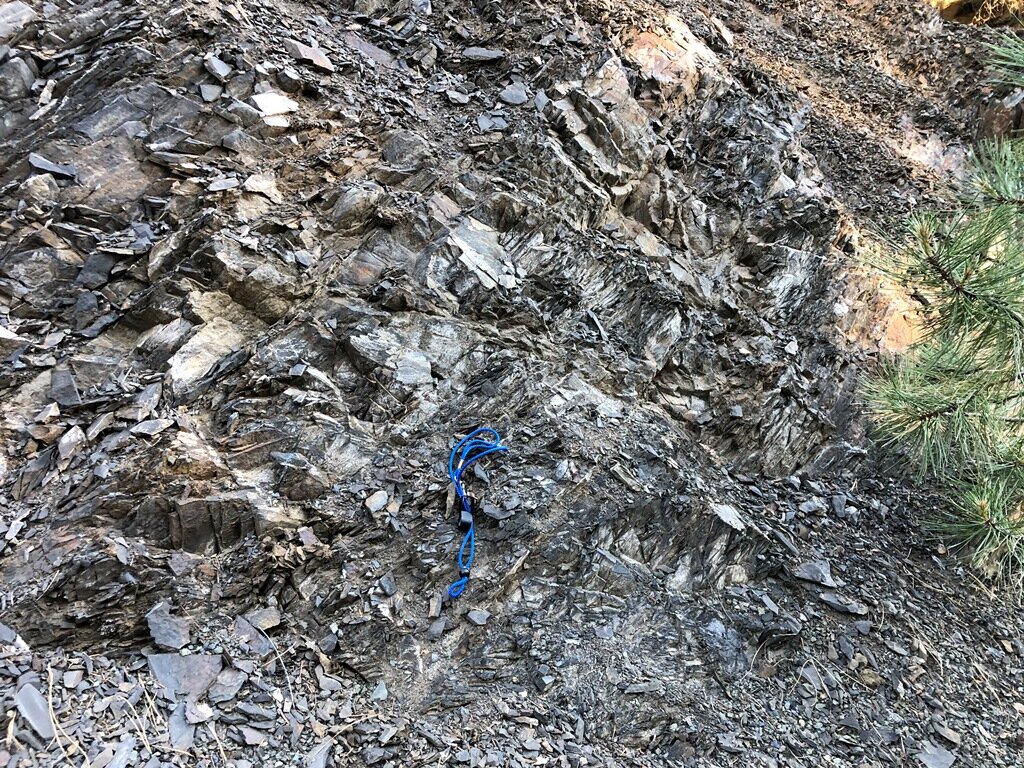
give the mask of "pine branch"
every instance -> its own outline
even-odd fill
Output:
[[[946,486],[949,505],[934,522],[934,530],[963,550],[975,568],[1024,592],[1024,141],[1001,141],[982,144],[974,156],[973,193],[954,212],[918,214],[911,219],[904,240],[893,244],[890,261],[882,263],[885,273],[897,279],[917,301],[923,339],[867,383],[863,390],[882,442],[905,449],[915,461],[920,475],[932,474]],[[1024,41],[1007,35],[995,64],[1024,87]]]
[[[999,32],[997,42],[988,45],[989,53],[989,64],[997,82],[1018,87],[1024,86],[1024,40],[1015,34],[1008,32]]]

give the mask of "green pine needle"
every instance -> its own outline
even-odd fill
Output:
[[[975,170],[973,183],[982,199],[992,204],[1010,204],[1017,206],[1024,204],[1024,145],[1018,141],[1006,140],[984,141],[974,153],[974,162]]]
[[[923,344],[897,362],[883,367],[881,374],[867,383],[863,391],[884,443],[905,448],[916,459],[920,475],[946,472],[952,464],[961,463],[970,455],[988,455],[992,450],[993,420],[999,418],[1000,409],[992,400],[992,394],[999,398],[1000,389],[988,390],[979,387],[975,379],[978,373],[971,360],[953,347],[935,344]]]
[[[964,550],[972,566],[988,577],[1016,591],[1024,587],[1024,484],[1019,469],[983,475],[972,481],[953,482],[952,504],[930,526],[933,531],[952,543],[954,548]]]
[[[878,266],[917,300],[923,338],[898,359],[884,366],[862,391],[883,443],[904,449],[915,462],[920,475],[932,475],[946,487],[948,505],[932,523],[933,529],[965,554],[972,565],[987,576],[1024,592],[1024,140],[984,143],[975,154],[971,193],[954,212],[918,214],[911,218],[903,238],[891,244],[889,258]],[[1008,36],[997,65],[1024,84],[1024,42]]]
[[[988,44],[989,56],[989,66],[993,73],[997,82],[1018,87],[1024,86],[1024,41],[1018,35],[1008,32],[1000,32],[996,43]]]

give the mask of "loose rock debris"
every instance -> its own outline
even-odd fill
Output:
[[[0,2],[0,399],[0,711],[7,713],[0,765],[172,765],[743,766],[1019,765],[1021,620],[915,534],[911,496],[884,474],[865,441],[853,387],[868,355],[906,331],[900,316],[850,271],[864,222],[897,218],[956,171],[976,115],[988,132],[1018,120],[1005,94],[978,89],[980,30],[940,22],[925,3],[701,3],[460,4],[349,2],[329,7],[247,1],[224,4]],[[457,604],[442,601],[458,539],[447,512],[446,437],[491,422],[522,451],[478,476],[482,549],[470,588]]]

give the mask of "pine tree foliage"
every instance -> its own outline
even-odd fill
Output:
[[[989,64],[997,80],[1002,83],[1015,86],[1024,81],[1024,40],[1012,32],[1001,32],[996,42],[989,47]],[[1011,0],[1019,6],[1012,9],[1012,16],[1019,19],[1023,16],[1020,0]]]
[[[865,396],[883,440],[910,453],[921,475],[932,476],[946,489],[947,503],[930,525],[987,576],[1024,591],[1024,138],[983,143],[975,152],[971,177],[953,211],[922,213],[912,217],[901,240],[890,243],[890,259],[881,267],[906,288],[918,304],[922,338],[904,354],[887,364],[865,387]],[[1024,41],[1008,33],[992,48],[993,68],[1002,80],[1024,87]]]

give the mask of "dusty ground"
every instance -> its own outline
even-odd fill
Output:
[[[6,718],[0,765],[393,765],[1007,766],[1022,764],[1021,618],[1009,599],[981,584],[915,524],[929,498],[907,487],[867,442],[855,384],[880,349],[898,347],[912,331],[860,266],[869,228],[890,226],[917,205],[941,203],[975,138],[1014,126],[1013,96],[987,87],[979,60],[986,31],[943,21],[930,6],[895,2],[747,3],[438,3],[127,3],[0,4],[0,391],[4,400],[0,462],[0,702]],[[484,422],[500,429],[512,450],[469,482],[484,499],[474,578],[459,601],[442,601],[458,542],[443,469],[452,440]]]

